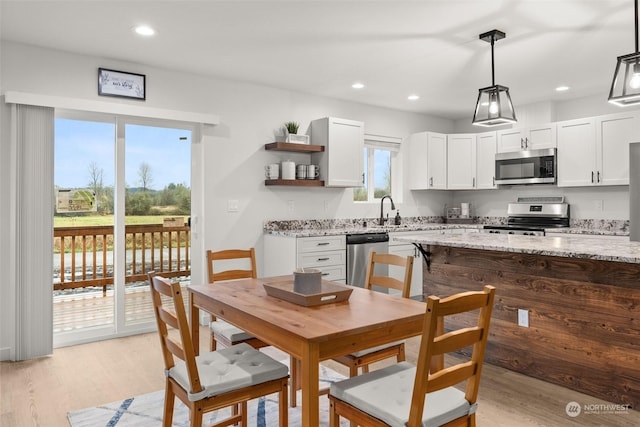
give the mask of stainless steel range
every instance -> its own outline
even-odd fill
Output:
[[[509,203],[507,210],[507,225],[485,225],[482,232],[487,233],[511,234],[545,236],[544,228],[569,227],[570,213],[569,204],[565,203],[563,196],[553,196],[551,197],[519,197],[516,203]]]

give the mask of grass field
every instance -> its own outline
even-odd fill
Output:
[[[114,221],[114,217],[112,215],[108,216],[101,216],[98,215],[94,216],[62,217],[54,216],[54,228],[63,227],[101,226],[113,225]],[[128,225],[153,224],[162,224],[165,217],[175,217],[175,215],[164,215],[150,216],[125,216],[125,223]],[[186,225],[188,217],[184,216]]]

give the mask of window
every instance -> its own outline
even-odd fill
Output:
[[[380,200],[384,195],[396,195],[401,194],[399,174],[400,168],[399,164],[400,160],[399,152],[400,146],[398,138],[365,135],[364,154],[364,187],[354,188],[353,201],[363,202]]]

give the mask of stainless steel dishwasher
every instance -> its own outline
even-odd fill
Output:
[[[346,283],[353,286],[364,287],[368,262],[369,254],[372,250],[378,253],[388,253],[388,246],[389,236],[387,232],[382,232],[378,233],[346,234],[346,243],[347,252],[346,261],[347,265],[346,272]],[[385,265],[376,265],[375,275],[388,275],[388,267]]]

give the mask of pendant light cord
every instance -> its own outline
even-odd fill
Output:
[[[638,0],[635,0],[634,5],[635,3],[635,49],[636,53],[640,52],[639,47],[639,39],[638,18]]]
[[[495,37],[493,34],[491,37],[491,59],[492,79],[492,86],[495,86],[495,81],[494,60],[494,47]],[[637,34],[637,19],[636,21],[636,36]],[[636,2],[636,8],[637,6],[637,0],[635,0]],[[637,44],[636,46],[636,51],[637,49]]]

